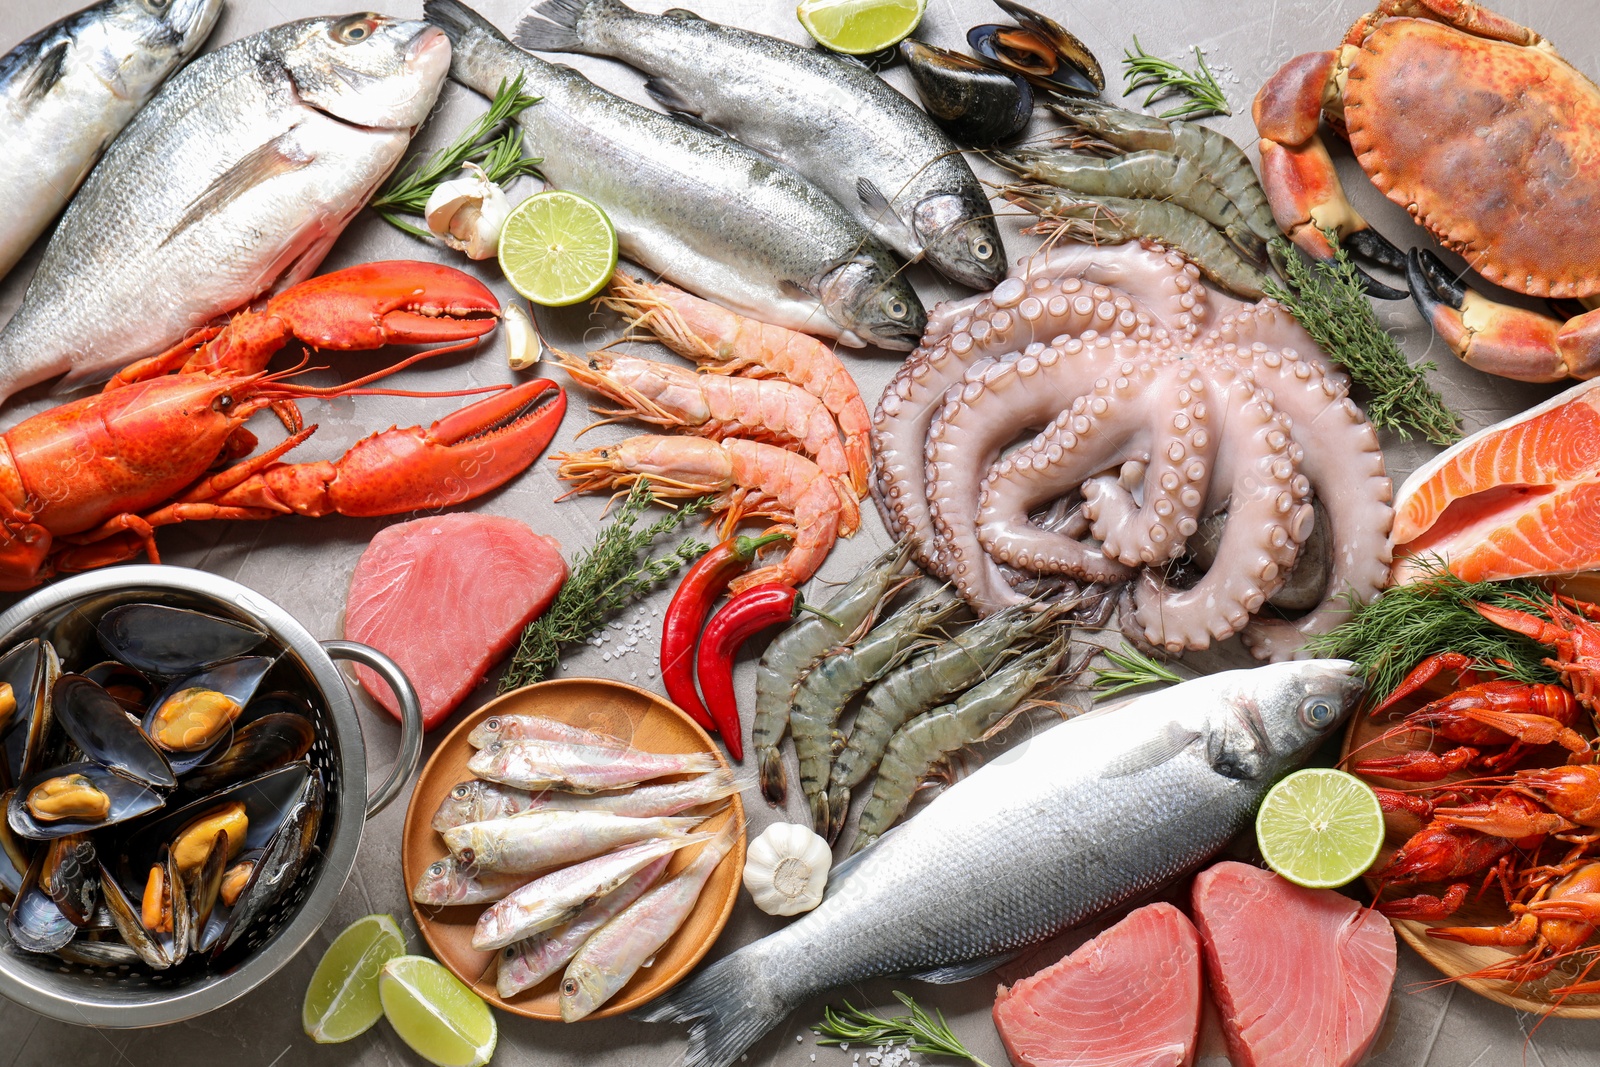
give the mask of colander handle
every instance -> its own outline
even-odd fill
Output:
[[[420,761],[424,728],[419,698],[414,687],[402,669],[389,657],[368,645],[348,641],[339,640],[321,642],[331,659],[355,661],[373,670],[386,682],[399,701],[401,713],[401,734],[400,753],[387,778],[367,796],[366,817],[370,819],[390,804],[415,773]]]

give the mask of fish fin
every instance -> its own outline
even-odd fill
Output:
[[[685,125],[706,133],[712,134],[720,138],[728,138],[727,133],[697,115],[678,112],[672,112],[669,117]]]
[[[945,966],[908,974],[908,978],[933,984],[955,984],[981,976],[1018,957],[1021,951],[1010,951],[960,964]]]
[[[896,210],[889,199],[875,183],[866,177],[858,177],[856,184],[857,196],[863,208],[870,217],[881,222],[890,223],[909,232],[910,228]]]
[[[700,112],[696,107],[678,93],[669,82],[659,76],[650,76],[644,83],[644,88],[648,95],[662,108],[678,116],[698,116]]]
[[[577,24],[586,16],[633,12],[613,0],[542,0],[530,8],[528,13],[520,20],[514,35],[515,42],[524,49],[535,51],[585,53],[590,51]]]
[[[630,1015],[635,1021],[685,1023],[690,1025],[689,1044],[683,1067],[726,1067],[736,1062],[742,1053],[791,1014],[810,993],[808,989],[792,987],[792,979],[780,968],[773,968],[755,945],[750,945],[702,970],[698,975]],[[772,987],[780,981],[785,985],[781,991]]]
[[[481,33],[495,40],[504,40],[498,29],[475,11],[456,0],[424,0],[423,18],[445,32],[453,45],[457,45],[474,33]]]
[[[220,212],[227,205],[252,189],[278,176],[296,171],[310,164],[314,158],[297,147],[291,128],[248,153],[216,178],[189,204],[185,213],[157,246],[162,248],[204,218]]]
[[[1101,774],[1101,778],[1114,778],[1128,776],[1146,771],[1169,761],[1200,737],[1198,733],[1170,723],[1164,733],[1140,744],[1122,755],[1110,761]]]
[[[815,299],[812,291],[797,283],[787,279],[783,279],[778,282],[778,290],[791,299],[803,301]]]
[[[61,78],[69,45],[68,40],[61,40],[39,56],[20,88],[19,97],[24,104],[42,99]]]
[[[825,895],[831,895],[853,872],[865,858],[881,847],[883,843],[899,832],[905,824],[901,824],[890,828],[864,849],[847,857],[834,866],[830,872]]]

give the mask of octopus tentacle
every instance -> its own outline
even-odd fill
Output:
[[[1314,340],[1283,305],[1274,300],[1267,299],[1255,304],[1247,304],[1219,318],[1203,340],[1204,345],[1222,348],[1231,345],[1242,351],[1257,351],[1272,349],[1293,351],[1303,360],[1314,364],[1337,382],[1347,386],[1347,379],[1321,351]]]

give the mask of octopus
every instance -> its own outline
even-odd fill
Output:
[[[1346,617],[1353,603],[1373,599],[1388,579],[1392,489],[1375,432],[1348,394],[1349,382],[1282,306],[1270,300],[1251,303],[1206,288],[1198,269],[1173,250],[1146,241],[1109,247],[1063,246],[1041,255],[986,295],[936,307],[921,343],[887,386],[874,415],[875,498],[893,537],[910,537],[922,568],[953,583],[974,610],[985,615],[1027,599],[1035,579],[1124,584],[1122,626],[1131,638],[1172,654],[1201,649],[1237,634],[1258,659],[1288,659]],[[1290,578],[1312,565],[1327,575],[1308,610],[1292,619],[1273,602]],[[1323,558],[1301,563],[1309,539]]]

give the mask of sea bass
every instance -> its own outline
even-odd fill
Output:
[[[807,48],[773,37],[709,21],[679,8],[658,16],[634,11],[619,0],[544,0],[518,25],[517,42],[533,50],[576,52],[619,59],[651,75],[644,88],[667,110],[692,116],[789,165],[837,199],[886,244],[912,259],[925,254],[930,264],[951,279],[979,289],[993,289],[1005,276],[1005,252],[989,201],[962,153],[924,111],[861,63],[822,48]]]
[[[838,868],[823,904],[793,924],[724,958],[637,1014],[642,1020],[692,1023],[687,1067],[726,1067],[804,1001],[829,989],[884,975],[907,974],[932,982],[956,982],[984,973],[1025,948],[1192,871],[1249,824],[1266,789],[1338,730],[1364,688],[1355,664],[1340,660],[1306,660],[1216,674],[1096,711],[1049,728],[945,791],[915,818]]]
[[[349,221],[402,158],[414,131],[430,110],[449,68],[450,46],[443,32],[422,22],[361,14],[307,19],[273,27],[201,57],[170,79],[110,148],[65,213],[17,312],[0,335],[0,398],[65,372],[64,387],[106,375],[139,358],[161,352],[216,317],[310,276]]]
[[[197,52],[215,24],[223,0],[104,0],[60,20],[21,42],[0,60],[0,180],[0,197],[7,209],[0,221],[0,278],[6,274],[63,209],[105,149],[163,82]]]
[[[603,207],[615,225],[622,255],[699,295],[763,322],[840,339],[846,345],[910,350],[919,339],[927,317],[915,293],[899,271],[891,252],[830,196],[779,162],[717,133],[662,114],[605,91],[571,68],[546,62],[516,47],[479,15],[455,0],[426,0],[425,17],[448,31],[455,47],[452,77],[484,95],[522,73],[527,91],[543,100],[518,115],[530,151],[545,158],[540,170],[556,186],[590,197]]]

